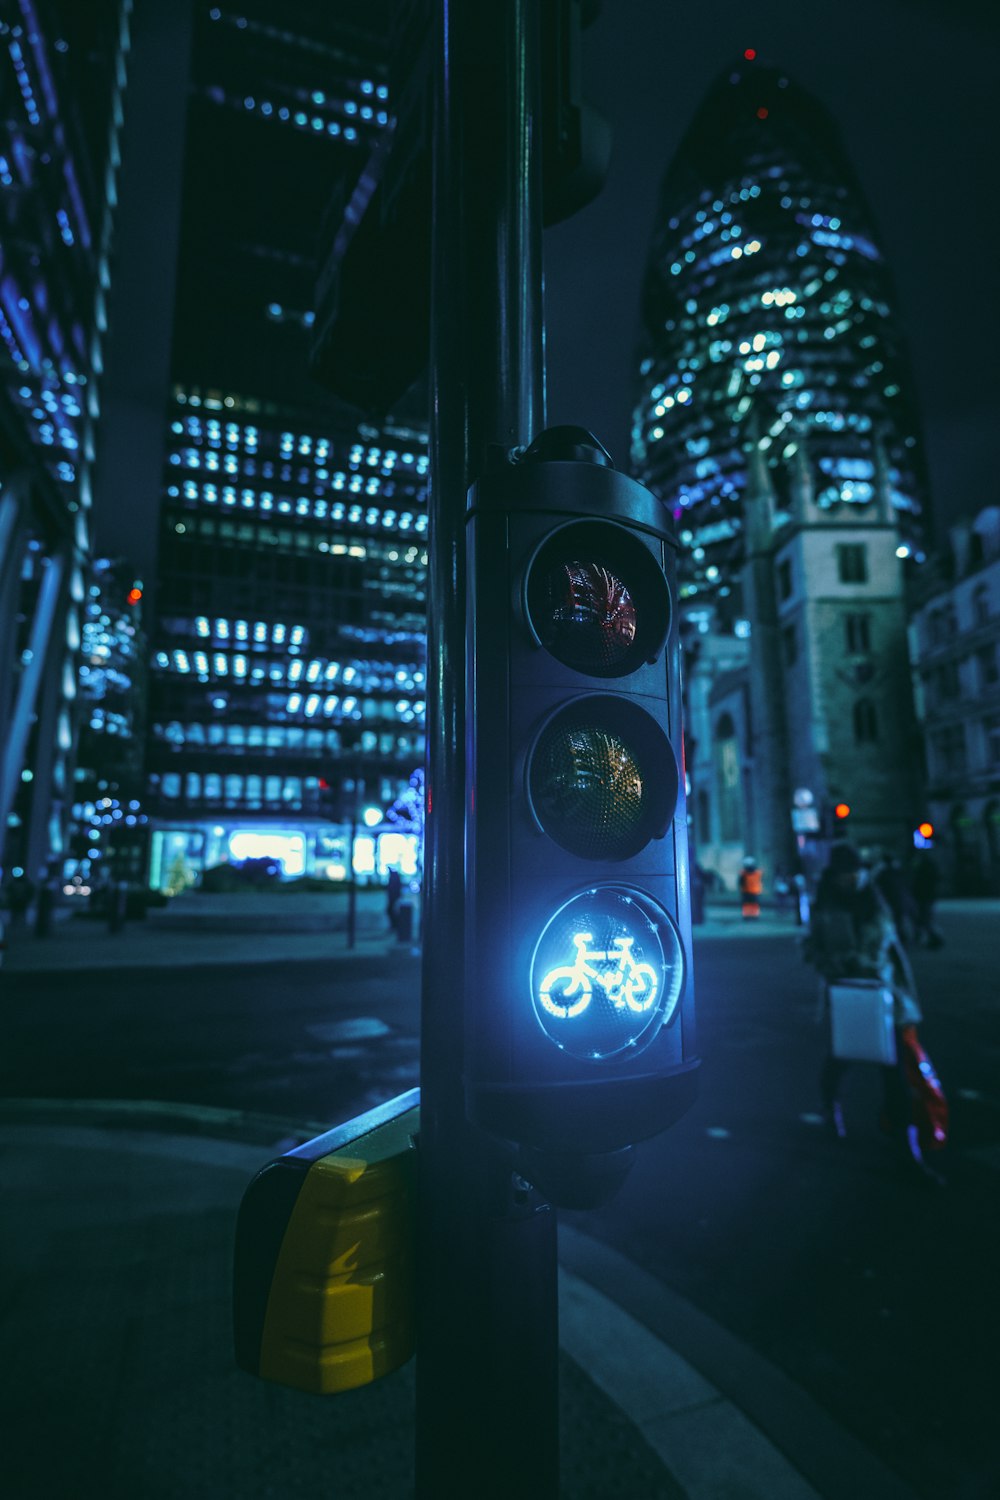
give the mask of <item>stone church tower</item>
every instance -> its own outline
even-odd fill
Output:
[[[836,834],[833,806],[846,803],[851,813],[839,829],[859,847],[886,847],[903,856],[909,846],[920,804],[921,761],[907,650],[903,573],[884,450],[875,440],[875,498],[868,506],[842,504],[830,510],[816,504],[814,475],[802,437],[790,461],[788,519],[770,535],[774,617],[769,619],[770,603],[754,587],[752,574],[761,567],[764,502],[756,497],[752,505],[757,518],[748,528],[744,585],[752,583],[746,601],[753,641],[771,658],[768,669],[758,666],[750,672],[755,734],[772,735],[774,680],[783,679],[783,705],[785,827],[790,826],[794,793],[810,793],[821,827],[798,845],[807,863],[822,861],[828,839]],[[781,848],[785,829],[774,832],[774,848]],[[760,627],[751,611],[764,608]]]

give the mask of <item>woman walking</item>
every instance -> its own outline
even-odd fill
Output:
[[[943,1149],[947,1139],[947,1104],[939,1083],[916,1035],[921,1018],[912,970],[885,901],[874,886],[858,852],[849,843],[834,844],[828,866],[821,876],[805,948],[807,959],[815,965],[824,980],[825,1010],[829,1011],[829,985],[838,981],[869,980],[891,992],[896,1061],[882,1066],[883,1128],[905,1143],[906,1163],[930,1182],[943,1182],[926,1160],[926,1153]],[[839,1091],[851,1059],[835,1055],[832,1044],[821,1071],[820,1086],[824,1109],[832,1130],[841,1139],[847,1133]]]

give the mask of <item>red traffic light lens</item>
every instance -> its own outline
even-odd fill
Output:
[[[595,563],[573,560],[555,565],[545,577],[549,601],[542,626],[542,643],[561,661],[593,675],[615,675],[627,660],[637,634],[637,616],[635,603],[627,587],[615,574]]]
[[[544,726],[531,755],[528,773],[529,795],[535,815],[542,829],[565,850],[588,860],[622,860],[634,856],[653,838],[663,834],[675,810],[679,781],[672,750],[663,732],[646,711],[630,701],[596,696],[585,698],[560,711]]]
[[[538,642],[565,666],[594,677],[620,677],[632,672],[661,651],[670,622],[670,597],[658,563],[644,543],[611,522],[579,522],[568,525],[551,536],[532,561],[528,574],[527,613]]]
[[[834,808],[834,813],[836,818],[841,821],[845,820],[849,817],[851,810],[850,806],[845,803],[838,803]]]

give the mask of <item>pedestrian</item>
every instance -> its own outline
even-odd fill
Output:
[[[128,896],[128,882],[119,878],[110,882],[108,889],[109,902],[108,909],[108,932],[115,935],[124,928],[127,914]]]
[[[49,936],[51,931],[52,915],[57,899],[56,888],[57,868],[53,865],[46,865],[40,873],[40,883],[36,902],[34,934],[36,938],[44,938]]]
[[[793,903],[791,884],[783,869],[776,869],[774,876],[775,907],[780,913],[788,910]]]
[[[901,862],[891,851],[881,850],[876,859],[873,871],[873,880],[877,890],[888,906],[901,942],[908,947],[912,943],[915,929],[916,905]]]
[[[755,919],[760,917],[760,899],[763,887],[763,874],[752,855],[743,859],[743,866],[739,878],[739,888],[741,897],[743,919]]]
[[[944,940],[934,921],[934,909],[937,897],[938,883],[937,867],[930,853],[924,850],[916,853],[911,868],[910,885],[915,907],[914,919],[915,939],[929,948],[936,949],[943,945]]]
[[[398,869],[393,868],[388,871],[387,892],[387,914],[390,931],[398,935],[398,910],[402,892],[402,879]]]
[[[794,874],[793,879],[796,919],[796,924],[800,926],[808,926],[810,919],[810,904],[807,881],[805,874],[799,871]]]
[[[805,942],[805,954],[823,978],[824,1017],[829,1020],[829,985],[838,981],[874,980],[891,992],[896,1061],[882,1066],[883,1128],[902,1143],[906,1165],[932,1184],[944,1181],[927,1163],[925,1153],[942,1150],[947,1140],[948,1109],[944,1094],[916,1034],[922,1018],[911,968],[888,907],[865,868],[858,851],[844,841],[834,845],[813,902],[811,927]],[[838,1139],[847,1134],[839,1091],[851,1062],[835,1055],[831,1045],[821,1071],[820,1090],[827,1121]]]
[[[11,872],[11,876],[7,889],[7,902],[11,915],[11,927],[17,929],[26,924],[27,913],[35,894],[35,884],[21,867],[14,867]]]

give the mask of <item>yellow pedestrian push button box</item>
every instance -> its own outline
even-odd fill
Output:
[[[234,1335],[237,1364],[262,1378],[312,1393],[332,1394],[366,1384],[407,1362],[414,1349],[414,1288],[416,1165],[415,1138],[419,1128],[419,1089],[415,1089],[292,1150],[264,1167],[247,1187],[238,1216],[234,1260]]]

